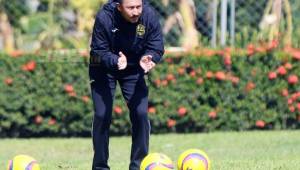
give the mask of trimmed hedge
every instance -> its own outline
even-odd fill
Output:
[[[297,58],[284,52],[275,52],[271,50],[259,51],[252,51],[248,49],[248,54],[244,52],[234,54],[228,49],[217,51],[206,51],[205,56],[197,56],[167,56],[148,76],[148,84],[150,89],[149,112],[153,133],[178,132],[202,132],[218,130],[284,129],[300,129],[300,91],[298,79],[300,75],[300,66]],[[90,136],[93,112],[93,106],[90,96],[88,73],[88,58],[86,53],[70,52],[55,53],[15,55],[0,54],[0,137],[50,136]],[[114,105],[111,129],[112,134],[117,135],[129,134],[131,127],[127,109],[118,87]]]

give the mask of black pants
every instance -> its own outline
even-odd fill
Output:
[[[129,167],[129,170],[139,170],[142,159],[148,154],[150,126],[147,115],[148,103],[148,88],[144,79],[144,74],[142,70],[138,68],[136,69],[126,69],[122,71],[110,72],[102,68],[90,67],[91,91],[94,104],[94,115],[92,131],[94,154],[92,170],[108,170],[110,169],[107,162],[109,157],[109,128],[111,123],[111,119],[114,96],[117,81],[120,85],[123,96],[125,99],[130,112],[130,118],[132,126],[132,133],[131,160]]]

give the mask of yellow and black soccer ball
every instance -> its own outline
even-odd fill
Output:
[[[207,155],[204,151],[197,149],[188,149],[181,154],[178,159],[178,170],[210,170],[211,168],[209,157]]]
[[[150,153],[152,154],[148,154],[143,160],[140,167],[140,170],[173,170],[175,169],[172,161],[169,157],[161,153]]]
[[[39,165],[35,159],[27,155],[16,155],[11,161],[10,159],[7,166],[7,170],[40,170],[40,166]]]

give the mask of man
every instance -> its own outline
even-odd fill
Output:
[[[112,109],[116,84],[118,82],[130,112],[130,118],[132,126],[132,137],[131,156],[129,170],[139,170],[140,164],[142,160],[148,153],[150,126],[147,115],[148,103],[148,90],[144,78],[144,74],[150,71],[161,59],[164,52],[162,32],[158,19],[153,9],[147,3],[140,0],[111,0],[97,13],[93,31],[90,54],[91,58],[89,71],[91,83],[91,90],[95,114],[94,113],[92,136],[93,136],[94,156],[92,170],[109,170],[108,161],[109,130],[111,119]]]

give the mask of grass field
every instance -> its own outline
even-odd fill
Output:
[[[166,154],[175,162],[182,151],[191,148],[199,148],[204,150],[209,156],[212,162],[212,170],[300,170],[300,131],[257,131],[255,132],[222,132],[203,134],[177,134],[155,135],[151,135],[150,148],[150,152],[161,152]],[[92,157],[92,146],[90,138],[44,138],[40,139],[0,139],[0,169],[5,169],[8,160],[18,154],[27,154],[36,158],[40,164],[42,170],[90,170]],[[110,165],[112,170],[127,170],[130,152],[131,137],[112,137],[110,141]]]

